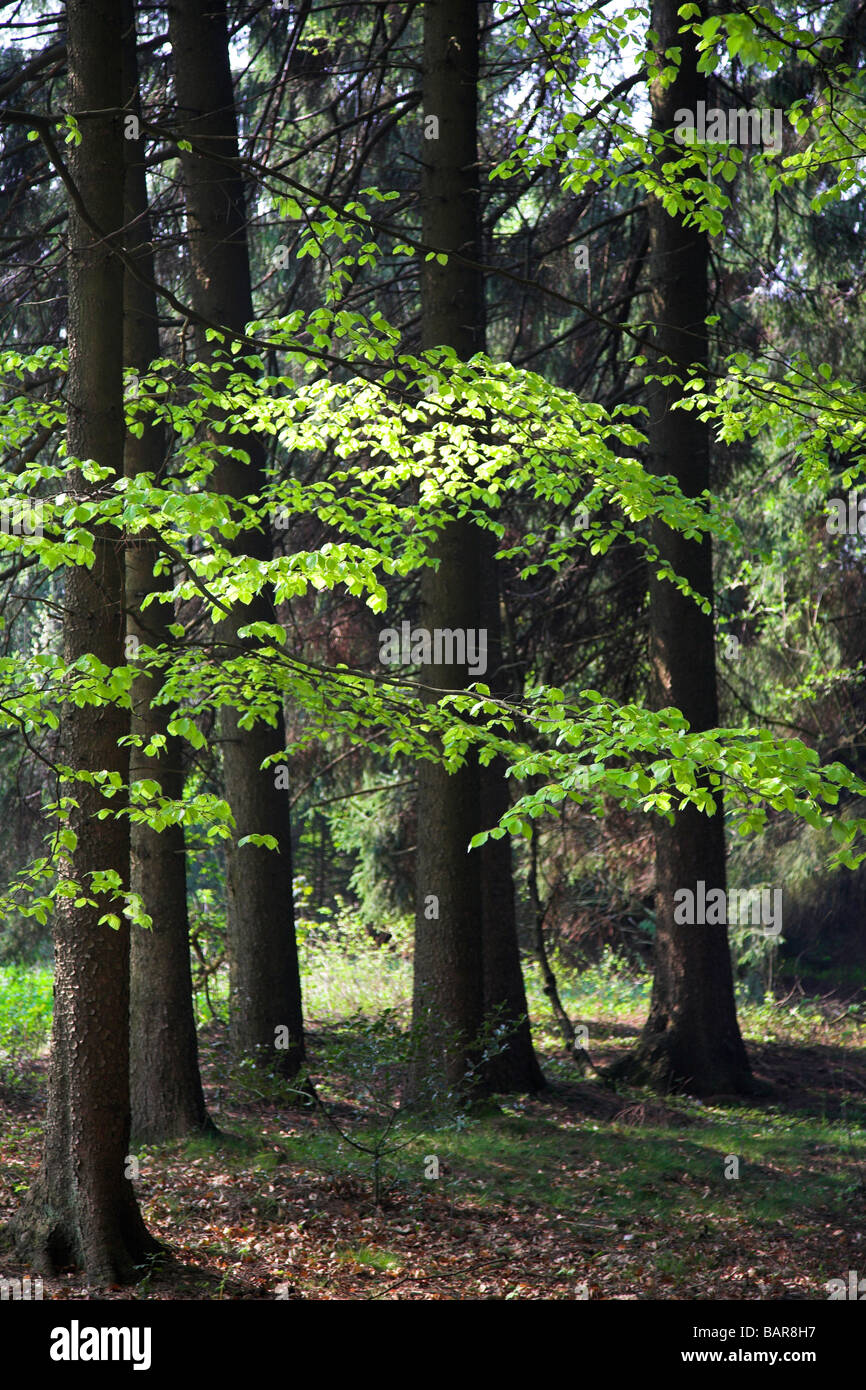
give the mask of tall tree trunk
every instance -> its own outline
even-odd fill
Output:
[[[533,1053],[526,1011],[514,913],[510,847],[495,842],[481,853],[467,853],[467,844],[480,827],[498,820],[506,795],[501,766],[482,771],[474,757],[459,772],[449,775],[443,768],[424,762],[419,773],[417,883],[413,1015],[419,1042],[419,1069],[438,1055],[450,1085],[460,1086],[476,1059],[474,1044],[486,1015],[506,1024],[505,1051],[484,1068],[484,1085],[505,1089],[537,1089],[543,1082]],[[428,246],[469,256],[477,265],[468,266],[452,255],[444,267],[434,259],[424,264],[422,287],[422,347],[451,346],[463,360],[485,347],[484,285],[480,262],[479,176],[477,146],[478,6],[468,0],[432,0],[424,6],[423,101],[426,133],[422,182],[422,238]],[[439,569],[425,569],[421,582],[420,619],[425,628],[476,629],[486,626],[498,652],[499,613],[495,569],[489,537],[461,519],[445,528],[435,548]],[[452,690],[474,680],[466,666],[424,666],[421,680],[429,687]]]
[[[146,1255],[161,1248],[146,1232],[126,1170],[130,1135],[129,1064],[129,931],[125,918],[117,930],[97,919],[119,908],[100,897],[96,906],[81,906],[70,896],[58,900],[54,926],[54,1019],[45,1149],[41,1169],[13,1226],[17,1245],[34,1266],[49,1273],[68,1264],[83,1266],[91,1283],[129,1281]],[[69,0],[67,7],[70,111],[78,116],[83,138],[71,154],[71,171],[83,203],[103,235],[96,236],[70,204],[68,446],[71,458],[93,459],[119,477],[123,461],[122,354],[122,265],[114,252],[123,224],[123,154],[121,116],[121,15],[115,0]],[[116,531],[101,527],[94,535],[95,564],[66,570],[64,601],[64,656],[69,663],[90,652],[109,668],[124,665],[123,556]],[[78,802],[69,822],[78,839],[62,873],[87,888],[92,870],[115,870],[123,886],[128,883],[129,831],[127,818],[96,820],[93,814],[105,804],[95,788],[79,782],[70,789]],[[128,715],[120,707],[69,704],[65,707],[62,731],[64,760],[75,769],[109,770],[128,780],[128,753],[118,742],[128,732]],[[78,470],[69,477],[69,491],[83,501],[107,484],[88,482]]]
[[[223,710],[220,722],[226,795],[236,822],[227,868],[227,905],[230,964],[230,1015],[234,1055],[267,1061],[286,1077],[296,1074],[304,1055],[300,978],[295,934],[289,798],[277,785],[274,769],[260,770],[264,758],[286,750],[282,710],[274,727],[260,723],[250,730],[241,729],[236,711]],[[206,318],[240,331],[253,318],[244,193],[229,55],[225,0],[173,0],[168,7],[176,92],[184,136],[193,143],[193,151],[183,155],[186,206],[195,309]],[[218,492],[240,498],[259,491],[265,484],[263,449],[255,437],[218,435],[219,442],[247,451],[250,463],[223,457],[213,475]],[[274,621],[273,605],[262,595],[217,625],[216,638],[231,653],[239,648],[238,628],[256,621]],[[245,532],[237,543],[242,553],[264,561],[272,557],[269,534]],[[237,840],[252,833],[275,836],[279,852],[249,845],[238,848]],[[202,361],[212,359],[212,347],[200,332],[197,350]]]
[[[200,1130],[208,1125],[200,1073],[192,997],[187,902],[185,836],[182,824],[157,832],[143,824],[131,825],[131,889],[141,895],[153,923],[151,930],[133,929],[131,943],[130,1008],[130,1076],[133,1136],[141,1142],[153,1142]],[[147,740],[158,734],[167,740],[163,758],[148,758],[140,747],[130,749],[130,781],[148,777],[160,783],[166,797],[181,798],[184,782],[180,741],[167,735],[173,709],[153,702],[161,682],[143,673],[133,681],[131,732]],[[142,611],[143,600],[165,583],[153,575],[159,550],[153,541],[140,537],[130,541],[126,553],[127,642],[156,646],[171,643],[172,609],[156,601]],[[143,375],[160,353],[156,293],[127,270],[124,275],[123,363]],[[126,139],[125,215],[127,253],[151,282],[154,272],[143,141]],[[128,478],[147,471],[159,478],[164,469],[166,438],[162,425],[146,424],[142,436],[126,435],[124,465]],[[123,0],[124,109],[140,118],[134,0]]]
[[[726,926],[677,924],[674,920],[674,893],[704,880],[706,886],[726,890],[726,873],[723,807],[718,796],[716,813],[710,818],[693,808],[677,812],[673,826],[659,819],[656,830],[656,964],[650,1012],[638,1048],[635,1071],[662,1088],[686,1088],[698,1094],[745,1091],[751,1087],[750,1069],[737,1021]],[[650,205],[651,310],[657,371],[686,377],[689,364],[707,361],[708,247],[706,234],[667,213],[657,198]],[[710,728],[718,722],[713,619],[667,581],[651,578],[651,653],[656,705],[679,707],[694,731]],[[674,380],[668,385],[653,381],[648,394],[651,466],[656,473],[674,475],[686,496],[695,497],[710,485],[710,429],[696,414],[672,409],[684,391]],[[694,38],[678,32],[677,0],[654,0],[651,23],[659,36],[658,51],[681,46],[682,63],[673,85],[652,84],[651,97],[654,129],[670,133],[679,107],[693,110],[706,93],[704,77],[698,73]],[[656,521],[652,537],[662,557],[700,593],[713,601],[711,538],[696,543]]]

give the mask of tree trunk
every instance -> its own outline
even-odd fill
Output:
[[[656,966],[650,1011],[631,1070],[663,1089],[684,1088],[696,1094],[746,1091],[753,1083],[737,1021],[727,929],[724,925],[677,925],[674,918],[674,893],[704,880],[708,888],[726,889],[723,806],[717,794],[715,815],[708,817],[692,807],[676,813],[673,826],[659,818],[656,830]],[[655,326],[655,370],[686,377],[689,364],[707,361],[708,249],[706,234],[667,213],[657,198],[650,202],[651,319]],[[651,653],[656,707],[679,707],[694,731],[710,728],[718,723],[713,619],[667,581],[651,578]],[[695,413],[671,409],[684,393],[679,385],[652,382],[648,394],[651,467],[658,474],[674,476],[685,494],[693,498],[709,487],[710,429]],[[677,0],[654,0],[651,23],[659,36],[658,50],[682,46],[682,63],[676,81],[666,89],[655,83],[651,89],[653,128],[670,133],[677,108],[696,110],[696,102],[706,96],[705,81],[698,72],[694,38],[678,33]],[[696,543],[656,521],[651,535],[662,557],[700,593],[713,601],[711,538]]]
[[[418,1036],[419,1068],[440,1065],[450,1087],[462,1088],[476,1059],[474,1049],[484,1017],[481,855],[466,850],[481,821],[480,768],[473,758],[457,773],[427,762],[421,763],[418,782],[417,896],[412,1019]],[[433,0],[424,6],[423,95],[424,128],[437,136],[425,141],[422,180],[422,238],[429,246],[478,256],[479,216],[476,134],[477,114],[478,46],[477,4],[461,0]],[[459,519],[444,529],[434,548],[439,567],[422,571],[419,622],[432,633],[436,627],[477,628],[480,572],[476,527]],[[483,286],[478,272],[451,258],[445,267],[432,259],[422,271],[422,347],[449,345],[464,359],[483,347]],[[429,687],[457,689],[470,681],[467,666],[422,666],[421,681]]]
[[[126,1170],[130,1135],[129,1062],[129,931],[124,917],[118,929],[98,922],[104,912],[119,913],[119,905],[97,896],[95,906],[77,906],[72,896],[58,898],[54,926],[54,1018],[45,1148],[41,1169],[13,1226],[17,1246],[34,1267],[49,1274],[67,1265],[83,1266],[90,1283],[130,1281],[147,1254],[160,1249],[145,1229]],[[95,460],[119,476],[123,460],[122,359],[122,265],[112,250],[123,224],[123,155],[121,117],[121,15],[115,0],[71,0],[67,7],[70,111],[78,115],[83,139],[71,152],[71,172],[84,204],[104,235],[95,236],[70,205],[68,444],[70,458]],[[124,665],[123,556],[116,531],[103,527],[95,532],[93,569],[80,565],[65,571],[64,656],[69,663],[90,652],[109,668]],[[78,839],[60,875],[88,887],[92,870],[112,870],[128,885],[129,831],[127,818],[96,820],[93,813],[106,805],[96,788],[77,782],[66,790],[78,799],[69,822]],[[76,769],[115,771],[126,784],[129,754],[118,742],[128,732],[128,715],[121,708],[65,705],[62,729],[63,760]],[[109,484],[88,482],[77,470],[69,477],[69,491],[83,501]],[[119,797],[107,804],[116,812]]]
[[[227,897],[231,1033],[234,1055],[265,1061],[286,1077],[295,1075],[304,1057],[300,978],[295,934],[289,796],[276,786],[275,768],[261,771],[263,759],[286,749],[282,709],[273,728],[261,723],[249,730],[240,729],[237,712],[226,709],[220,719],[225,787],[236,825],[227,859]],[[182,155],[195,310],[204,317],[239,331],[253,318],[243,180],[239,162],[237,128],[229,56],[225,0],[176,0],[168,6],[176,95],[185,137],[193,143],[193,151]],[[224,457],[213,474],[216,491],[240,498],[259,491],[265,482],[263,449],[255,437],[219,434],[219,443],[247,451],[250,463]],[[215,640],[235,656],[239,647],[238,628],[255,621],[274,621],[273,604],[263,595],[217,625]],[[268,534],[244,532],[237,543],[243,554],[265,561],[273,555]],[[279,852],[249,845],[238,848],[238,839],[253,833],[275,836]],[[212,347],[200,332],[197,351],[201,360],[212,359]]]
[[[192,997],[186,881],[185,833],[182,824],[157,832],[144,825],[131,825],[131,889],[141,895],[153,923],[151,930],[132,929],[130,989],[130,1076],[133,1136],[140,1142],[156,1142],[208,1127],[202,1087]],[[168,740],[162,758],[148,758],[140,747],[130,752],[130,782],[147,777],[160,783],[166,797],[181,799],[184,781],[180,741],[167,733],[172,707],[152,703],[161,683],[156,677],[141,674],[133,682],[131,732],[147,739],[159,734]],[[128,543],[126,554],[127,641],[133,662],[135,642],[156,646],[170,643],[171,606],[155,602],[142,612],[142,601],[166,582],[153,576],[159,548],[141,535]],[[143,375],[160,353],[156,293],[127,271],[124,275],[123,363]],[[125,192],[126,250],[149,280],[155,278],[142,140],[127,138]],[[126,434],[124,464],[128,478],[147,471],[157,477],[163,473],[166,441],[163,426],[147,424],[141,437]],[[134,0],[123,0],[124,109],[140,117]]]
[[[543,1081],[533,1053],[526,1013],[526,1002],[518,951],[509,842],[493,842],[481,852],[467,853],[467,845],[477,830],[496,821],[508,798],[500,766],[482,770],[474,757],[459,772],[449,775],[443,768],[424,762],[419,773],[417,877],[413,1018],[419,1041],[419,1072],[438,1056],[450,1085],[459,1088],[477,1059],[474,1043],[486,1017],[506,1025],[505,1050],[483,1067],[484,1086],[500,1089],[536,1090]],[[423,97],[425,140],[422,186],[422,239],[430,247],[466,255],[477,263],[469,267],[452,256],[444,267],[434,260],[424,264],[422,287],[422,344],[425,349],[449,344],[463,360],[485,347],[484,277],[480,269],[479,179],[477,146],[478,6],[465,0],[438,0],[425,5]],[[499,603],[491,539],[472,524],[459,519],[445,528],[434,550],[440,567],[423,570],[419,619],[425,628],[487,629],[498,652]],[[422,683],[440,689],[460,688],[475,679],[466,666],[422,667]]]

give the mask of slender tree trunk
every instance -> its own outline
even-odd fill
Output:
[[[249,730],[240,729],[238,713],[224,709],[220,722],[226,795],[237,825],[227,859],[227,904],[230,963],[230,1015],[234,1054],[266,1061],[287,1077],[296,1074],[304,1055],[300,981],[295,934],[289,799],[285,790],[277,788],[274,768],[261,771],[263,759],[286,749],[282,709],[273,728],[261,723]],[[185,135],[194,145],[182,158],[195,309],[207,318],[239,331],[253,318],[243,180],[239,162],[237,128],[229,56],[225,0],[173,0],[168,7],[177,101]],[[249,465],[236,458],[223,458],[213,475],[217,491],[239,498],[257,492],[265,483],[263,449],[255,437],[218,435],[221,445],[233,445],[250,455]],[[215,639],[231,653],[239,648],[238,628],[256,621],[274,621],[273,604],[263,595],[218,624]],[[268,534],[247,532],[237,541],[242,553],[264,561],[273,555]],[[238,840],[253,833],[275,836],[280,852],[248,845],[238,848]],[[212,348],[200,332],[197,349],[201,360],[211,360]]]
[[[674,922],[674,893],[681,888],[696,890],[697,880],[725,891],[726,875],[723,808],[718,797],[716,813],[710,818],[693,808],[677,812],[673,826],[659,819],[656,830],[656,963],[651,1007],[632,1069],[661,1088],[686,1088],[698,1094],[744,1091],[752,1087],[749,1065],[737,1022],[727,930],[724,925],[685,925]],[[707,360],[708,250],[706,234],[668,214],[656,198],[650,208],[651,317],[655,327],[656,370],[686,376],[688,365]],[[669,582],[651,578],[651,655],[657,707],[676,706],[695,731],[718,723],[713,619]],[[671,409],[683,393],[679,384],[652,382],[649,393],[649,434],[652,469],[674,476],[685,494],[694,498],[709,486],[710,429],[695,413]],[[654,83],[651,94],[654,128],[670,133],[677,108],[696,110],[696,102],[706,96],[704,77],[698,73],[694,39],[678,32],[677,0],[654,0],[651,23],[659,36],[658,51],[682,46],[682,63],[676,81],[666,89]],[[713,601],[711,538],[695,542],[657,522],[652,537],[662,556],[702,594]]]
[[[543,981],[543,991],[547,995],[553,1013],[560,1030],[566,1050],[577,1060],[579,1053],[576,1031],[559,995],[557,980],[549,960],[544,931],[546,909],[541,902],[538,885],[538,834],[533,826],[530,843],[530,862],[527,874],[528,897],[532,908],[535,953]]]
[[[148,931],[133,929],[131,943],[130,1010],[130,1076],[133,1136],[141,1142],[154,1142],[202,1129],[208,1125],[200,1073],[192,998],[186,882],[185,834],[181,824],[157,833],[145,825],[131,825],[131,889],[141,895],[154,926]],[[148,758],[140,747],[130,752],[130,781],[148,777],[160,783],[167,798],[180,799],[185,781],[179,740],[168,735],[172,707],[153,703],[161,682],[143,673],[133,682],[131,732],[147,740],[158,734],[167,740],[163,758]],[[172,609],[156,601],[143,610],[143,600],[165,583],[153,575],[159,549],[153,541],[140,537],[130,540],[126,554],[127,641],[132,661],[136,643],[155,646],[171,643]],[[160,354],[156,293],[127,270],[124,275],[124,364],[142,375]],[[126,250],[152,282],[154,269],[142,140],[125,139],[126,167],[125,192]],[[165,468],[165,433],[161,425],[146,425],[142,436],[126,435],[124,465],[128,478],[148,471],[158,478]],[[126,111],[140,118],[134,0],[123,0],[124,103]]]
[[[54,1019],[45,1149],[42,1166],[13,1227],[17,1246],[36,1268],[49,1273],[71,1264],[83,1267],[91,1283],[130,1281],[147,1254],[160,1248],[145,1229],[126,1170],[130,1135],[129,1062],[129,932],[125,918],[117,929],[98,921],[105,912],[118,912],[118,905],[98,896],[95,906],[81,906],[67,895],[58,899],[54,927]],[[95,236],[70,205],[68,445],[71,458],[95,460],[119,477],[123,461],[122,357],[122,266],[113,251],[123,223],[123,157],[121,116],[121,15],[115,0],[69,0],[67,7],[70,110],[79,117],[83,140],[70,154],[72,174],[84,204],[103,235]],[[123,554],[115,530],[101,529],[94,534],[95,564],[65,571],[64,656],[69,663],[90,652],[109,668],[124,665]],[[78,841],[61,873],[87,890],[93,870],[112,870],[128,885],[129,833],[127,818],[94,819],[105,803],[94,788],[79,782],[70,789],[79,803],[69,821]],[[69,704],[65,708],[62,732],[64,760],[75,769],[109,770],[128,780],[128,752],[118,743],[128,730],[128,715],[119,707]],[[78,470],[69,477],[69,491],[84,500],[107,484],[88,482]]]
[[[501,766],[482,771],[474,757],[456,774],[424,762],[419,773],[417,883],[413,1016],[420,1043],[419,1068],[438,1055],[451,1086],[461,1085],[476,1056],[473,1045],[486,1016],[507,1026],[505,1051],[484,1067],[484,1085],[501,1089],[538,1089],[543,1082],[532,1048],[516,933],[509,843],[494,842],[481,853],[467,853],[467,844],[480,827],[496,822],[507,798]],[[432,0],[424,6],[424,111],[426,139],[422,180],[422,239],[433,248],[465,254],[477,263],[469,267],[452,255],[444,267],[434,260],[424,264],[422,287],[422,347],[451,346],[464,360],[485,347],[484,278],[477,265],[480,260],[479,182],[477,144],[478,6],[465,0]],[[499,602],[492,548],[488,536],[461,519],[448,525],[437,544],[438,570],[425,569],[421,582],[420,619],[425,628],[476,629],[486,626],[498,661]],[[454,690],[474,680],[466,667],[430,665],[422,669],[421,680],[430,687]]]

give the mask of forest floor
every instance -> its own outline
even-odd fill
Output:
[[[535,1023],[549,1089],[533,1098],[500,1097],[477,1113],[452,1113],[427,1129],[396,1107],[393,1063],[398,1011],[377,1022],[357,1017],[312,1025],[308,1048],[322,1106],[298,1108],[282,1084],[229,1065],[224,1025],[212,1022],[202,1033],[202,1060],[209,1111],[224,1136],[136,1148],[141,1173],[135,1184],[148,1227],[171,1251],[136,1287],[109,1291],[109,1297],[128,1299],[827,1299],[826,1281],[866,1271],[866,1031],[860,1009],[804,1001],[742,1009],[741,1019],[754,1071],[770,1088],[760,1099],[660,1097],[632,1088],[611,1089],[576,1074],[543,1018]],[[0,1072],[0,1222],[7,1220],[39,1163],[47,1070],[44,1055]],[[625,997],[592,1015],[582,1010],[596,1063],[606,1066],[632,1044],[643,1016]],[[374,1202],[373,1158],[347,1142],[367,1143],[392,1118],[388,1142],[403,1146],[382,1159],[380,1202]],[[91,1297],[78,1275],[45,1280],[45,1299]],[[23,1276],[7,1250],[0,1254],[0,1275]]]

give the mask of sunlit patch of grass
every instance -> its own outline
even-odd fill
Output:
[[[348,914],[324,928],[319,924],[299,921],[297,925],[298,949],[305,1018],[326,1024],[363,1014],[371,1018],[389,1010],[406,1011],[412,996],[412,965],[405,924],[388,923],[393,943],[386,946],[378,943]],[[229,968],[224,965],[210,977],[208,991],[211,1003],[223,1022],[228,1020]],[[213,1017],[201,989],[195,996],[196,1022],[201,1028]]]
[[[13,1052],[18,1056],[25,1055],[36,1056],[50,1037],[52,1012],[52,969],[46,965],[21,966],[9,964],[0,966],[0,1050]]]
[[[337,943],[331,945],[320,944],[302,949],[302,986],[307,1017],[327,1022],[360,1014],[374,1016],[384,1011],[406,1009],[411,998],[412,984],[412,962],[389,950],[377,947],[372,943],[347,955],[343,946]]]
[[[553,953],[551,964],[557,979],[558,989],[563,1005],[572,1018],[592,1017],[613,1020],[632,1018],[645,1012],[648,1007],[651,984],[650,976],[635,973],[614,953],[607,950],[599,961],[579,971],[565,967],[557,953]],[[548,996],[544,993],[540,969],[533,959],[524,963],[527,996],[531,1017],[546,1026],[555,1022]]]
[[[383,1271],[400,1267],[403,1262],[400,1256],[384,1249],[364,1246],[356,1249],[337,1250],[337,1258],[341,1261],[348,1261],[355,1264]]]
[[[815,1043],[828,1028],[828,1017],[815,1002],[807,999],[794,1004],[782,1003],[774,998],[768,997],[761,1003],[740,1002],[738,1009],[738,1015],[744,1039],[765,1042],[792,1041]],[[852,1018],[848,1028],[856,1032],[858,1025]]]

